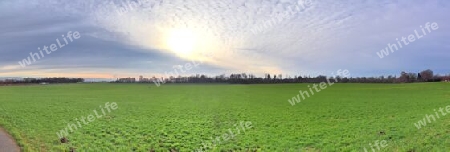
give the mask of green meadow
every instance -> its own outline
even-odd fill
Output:
[[[418,130],[414,124],[428,114],[434,114],[434,109],[450,105],[450,83],[381,84],[336,84],[321,91],[293,106],[287,101],[298,94],[300,90],[307,90],[309,84],[271,84],[249,85],[207,84],[181,84],[177,85],[167,84],[157,87],[153,84],[97,84],[40,85],[22,86],[0,86],[0,126],[6,129],[17,141],[25,152],[68,151],[73,148],[77,151],[178,151],[183,152],[196,150],[202,147],[202,143],[210,142],[212,138],[221,137],[242,122],[252,122],[252,127],[228,140],[222,141],[206,151],[246,151],[279,152],[318,151],[324,152],[333,151],[362,151],[366,148],[371,151],[369,144],[383,140],[387,141],[388,146],[377,151],[419,152],[424,151],[450,151],[450,115],[441,117]],[[100,106],[104,107],[107,102],[117,102],[117,108],[71,132],[66,137],[69,143],[62,143],[57,134],[71,123],[77,123],[77,119],[93,114],[93,110],[101,111]]]

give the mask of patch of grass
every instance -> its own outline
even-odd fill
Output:
[[[298,94],[298,90],[307,90],[309,84],[234,85],[165,85],[158,87],[148,84],[85,84],[29,86],[0,87],[0,125],[13,134],[25,151],[69,151],[70,146],[79,150],[91,149],[97,151],[107,150],[122,151],[192,151],[201,147],[202,142],[209,142],[210,138],[222,135],[235,124],[241,121],[252,121],[253,128],[216,147],[213,151],[246,151],[250,150],[265,151],[346,151],[361,151],[376,140],[387,140],[389,146],[380,151],[409,151],[450,150],[450,136],[448,136],[450,124],[450,116],[445,116],[419,130],[413,125],[427,114],[433,114],[433,109],[449,105],[450,85],[446,83],[425,83],[423,84],[335,84],[292,107],[287,100]],[[103,117],[83,126],[66,137],[71,141],[66,144],[61,144],[56,133],[65,128],[68,123],[76,123],[75,118],[86,116],[106,102],[116,102],[119,108]]]

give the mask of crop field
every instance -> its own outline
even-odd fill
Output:
[[[254,151],[280,152],[317,151],[366,151],[372,151],[371,146],[376,141],[386,141],[388,147],[373,151],[419,152],[424,151],[450,151],[450,115],[441,117],[419,129],[414,125],[428,114],[434,115],[436,109],[450,105],[450,83],[382,84],[336,84],[321,91],[293,106],[287,101],[298,94],[300,90],[308,90],[308,84],[230,85],[206,84],[202,85],[186,84],[173,85],[166,84],[159,87],[149,84],[98,84],[41,85],[27,86],[8,86],[0,87],[0,126],[6,129],[18,142],[24,151],[86,151],[187,151]],[[63,143],[57,134],[71,123],[78,127],[63,137],[69,141]],[[87,123],[79,120],[93,114],[95,110],[102,115]],[[106,104],[116,103],[116,110],[105,109]],[[215,138],[220,138],[220,142],[211,143]],[[203,148],[204,143],[210,147]]]

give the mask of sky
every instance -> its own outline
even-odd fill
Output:
[[[251,73],[261,76],[267,73],[289,76],[304,75],[328,75],[340,69],[348,69],[352,77],[390,75],[399,75],[401,71],[416,72],[430,68],[439,74],[450,74],[450,52],[450,1],[446,0],[222,0],[57,0],[1,0],[0,5],[0,77],[70,77],[101,78],[166,76],[171,73],[181,75],[203,74],[214,75],[236,73]],[[396,44],[397,40],[415,33],[416,29],[422,37],[380,59],[377,53],[390,44]],[[31,64],[23,66],[19,63],[30,57],[30,53],[38,53],[46,46],[50,46],[59,42],[66,46],[61,47],[56,44],[55,51],[42,51],[44,55],[34,61],[30,58]],[[422,29],[428,23],[436,23],[438,29],[422,34]],[[74,39],[74,33],[79,33],[78,39]]]

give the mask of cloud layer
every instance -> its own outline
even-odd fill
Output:
[[[298,1],[294,0],[223,0],[219,1],[183,0],[97,1],[93,0],[73,1],[51,0],[8,0],[0,2],[0,18],[3,22],[0,26],[0,76],[78,76],[101,77],[151,75],[160,75],[172,70],[174,66],[184,64],[194,60],[204,61],[200,67],[184,74],[200,73],[215,74],[227,72],[249,72],[261,75],[266,73],[294,75],[311,73],[316,74],[329,74],[337,69],[349,69],[353,75],[362,76],[388,74],[395,74],[402,70],[415,71],[430,68],[440,73],[449,73],[450,69],[444,65],[448,64],[450,41],[448,14],[450,10],[448,1],[440,0],[422,1],[418,0],[378,1],[367,1],[347,0],[343,1],[323,0]],[[25,68],[20,68],[17,63],[28,56],[30,52],[36,52],[38,47],[50,44],[69,31],[79,31],[83,37],[64,48]],[[438,30],[381,60],[376,53],[403,36],[411,34],[429,21],[439,23]],[[173,31],[180,29],[190,31],[198,38],[195,42],[194,51],[188,56],[184,56],[172,50],[166,43]]]

